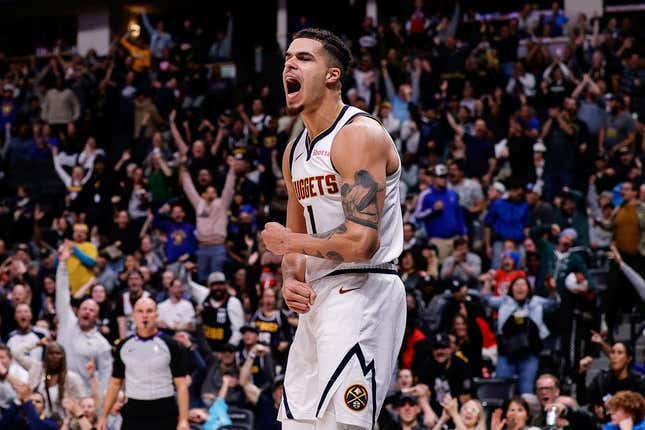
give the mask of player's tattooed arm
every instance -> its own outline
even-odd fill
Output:
[[[368,171],[364,170],[358,170],[354,176],[355,182],[351,184],[344,183],[341,187],[342,204],[346,220],[377,230],[379,222],[379,217],[377,193],[380,189],[384,189],[384,186],[379,187],[379,185]],[[315,234],[314,236],[319,238],[328,239],[337,234],[342,234],[347,232],[347,228],[346,221],[338,226],[326,232]]]
[[[369,171],[365,170],[360,170],[355,173],[353,184],[344,183],[341,187],[342,204],[346,220],[359,224],[363,226],[378,230],[379,219],[378,200],[377,198],[379,190],[385,190],[384,184],[380,186]]]
[[[339,234],[344,233],[347,231],[347,227],[344,222],[338,226],[328,231],[320,233],[314,234],[312,236],[323,239],[327,239],[331,238],[334,234]]]
[[[372,121],[367,120],[360,124],[353,123],[343,128],[332,151],[333,162],[341,178],[340,195],[345,221],[331,230],[314,235],[300,234],[270,222],[262,236],[269,249],[278,254],[298,253],[339,262],[354,262],[370,260],[380,247],[379,228],[385,197],[386,171],[389,160],[396,158],[390,138],[382,128]]]

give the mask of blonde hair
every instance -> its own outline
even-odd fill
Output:
[[[471,399],[463,404],[460,411],[468,405],[474,405],[478,411],[478,420],[474,430],[486,430],[486,414],[484,408],[478,400]]]

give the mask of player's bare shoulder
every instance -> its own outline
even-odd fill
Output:
[[[340,130],[334,141],[331,152],[332,160],[340,158],[383,158],[387,159],[387,169],[388,173],[395,171],[398,167],[398,158],[395,147],[389,134],[385,128],[373,118],[366,116],[361,116],[354,119]]]

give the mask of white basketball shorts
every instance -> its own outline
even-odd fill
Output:
[[[317,294],[316,301],[309,312],[300,316],[299,324],[289,353],[285,375],[284,394],[278,416],[280,421],[291,420],[314,422],[322,417],[332,401],[336,422],[368,429],[373,427],[388,390],[401,346],[406,322],[406,301],[403,283],[393,270],[375,269],[351,269],[340,274],[331,274],[311,284]]]

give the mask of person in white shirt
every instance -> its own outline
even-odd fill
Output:
[[[158,315],[157,326],[161,329],[167,329],[175,331],[187,331],[191,332],[195,330],[195,311],[191,302],[182,298],[184,291],[182,281],[178,279],[174,279],[171,284],[168,290],[169,298],[159,304],[157,310]]]
[[[7,345],[11,350],[12,354],[23,345],[37,342],[41,339],[48,336],[49,332],[41,328],[32,325],[33,316],[30,306],[26,304],[18,304],[15,309],[14,317],[17,324],[17,329],[9,333]],[[42,360],[43,347],[37,347],[27,354],[33,359]]]
[[[7,345],[0,344],[0,408],[6,409],[12,400],[16,398],[16,393],[12,386],[12,382],[19,382],[25,384],[29,382],[29,375],[27,371],[14,361],[10,349]]]
[[[97,329],[97,321],[99,314],[99,306],[93,299],[85,299],[78,308],[78,315],[75,315],[70,303],[70,292],[66,261],[71,255],[71,243],[65,243],[59,249],[59,262],[56,277],[56,299],[55,303],[56,313],[59,321],[57,335],[57,341],[64,347],[67,358],[67,368],[80,375],[86,392],[91,392],[91,384],[87,366],[89,362],[93,361],[99,383],[100,392],[105,392],[112,372],[112,349],[110,344]]]

